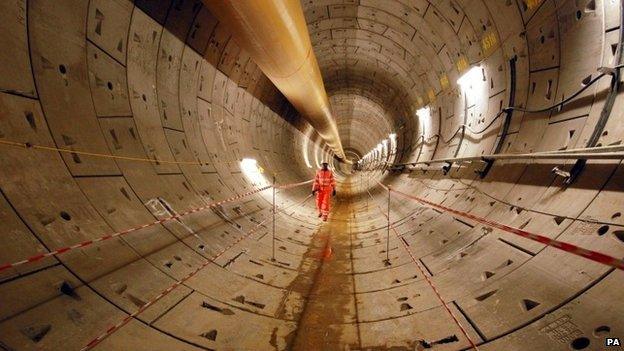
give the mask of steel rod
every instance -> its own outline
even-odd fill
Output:
[[[389,250],[390,246],[389,242],[390,236],[390,201],[391,191],[388,191],[387,202],[387,231],[386,246],[387,262],[390,263],[389,258]]]
[[[553,151],[532,153],[516,154],[493,154],[476,156],[462,157],[444,158],[400,164],[393,165],[394,167],[403,166],[423,164],[464,162],[494,160],[535,159],[624,159],[624,151],[619,151],[624,149],[624,146],[618,146],[616,147],[608,147],[594,148],[576,149],[564,151]]]
[[[276,182],[276,177],[274,174],[273,179],[273,184],[272,205],[272,256],[272,261],[275,261],[275,242],[276,220],[276,186],[275,188]]]

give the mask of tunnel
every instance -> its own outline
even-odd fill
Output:
[[[0,0],[0,350],[188,350],[619,350],[624,337],[624,169],[620,163],[624,155],[624,99],[620,92],[624,14],[620,0],[204,0]],[[267,52],[274,42],[245,41],[238,24],[214,9],[227,4],[289,7],[301,22],[303,36],[291,41],[322,78],[301,80],[298,84],[316,84],[296,98],[273,71],[290,62],[291,48],[277,46],[278,61],[262,61],[257,52]],[[337,181],[327,222],[318,217],[312,181],[324,161]],[[295,27],[253,12],[250,18],[265,27],[248,26],[252,34],[278,39]],[[321,102],[322,125],[307,104]]]

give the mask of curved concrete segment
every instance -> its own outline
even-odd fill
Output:
[[[328,223],[317,219],[309,184],[251,192],[272,184],[296,184],[312,178],[320,162],[331,157],[331,150],[232,37],[232,29],[221,23],[199,1],[92,0],[0,1],[0,350],[443,350],[607,350],[606,337],[624,341],[624,272],[470,219],[464,213],[616,257],[624,258],[624,172],[619,160],[509,159],[492,162],[432,163],[385,173],[387,165],[493,154],[517,154],[619,145],[624,134],[620,117],[623,101],[607,68],[621,62],[620,1],[579,0],[441,1],[414,0],[302,1],[307,27],[347,157],[356,162],[353,169],[336,163],[338,190]],[[384,190],[378,183],[458,212],[445,212]]]

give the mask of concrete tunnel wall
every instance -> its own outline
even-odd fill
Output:
[[[474,174],[483,164],[456,166],[446,176],[439,168],[401,173],[365,172],[341,180],[337,211],[326,226],[319,223],[308,197],[309,186],[278,191],[278,206],[289,209],[278,213],[276,261],[272,261],[270,221],[248,239],[237,242],[270,214],[270,191],[57,256],[0,272],[0,348],[11,350],[77,350],[227,247],[221,257],[96,346],[99,350],[417,349],[430,342],[454,335],[460,340],[432,346],[440,350],[470,349],[469,343],[448,315],[400,242],[404,240],[480,350],[542,350],[599,349],[606,335],[624,336],[623,275],[620,271],[393,196],[390,217],[402,240],[391,235],[389,257],[386,263],[385,192],[374,184],[378,180],[430,201],[616,256],[624,256],[622,200],[624,173],[618,161],[590,161],[569,187],[549,171],[556,165],[570,171],[574,161],[517,161],[497,162],[483,180]],[[166,215],[149,201],[160,197],[177,213],[252,190],[257,185],[243,175],[238,162],[245,157],[256,158],[268,177],[275,171],[281,184],[310,179],[317,162],[331,155],[286,101],[199,1],[92,0],[20,1],[0,2],[0,140],[103,154],[183,163],[146,162],[0,145],[0,262],[9,262],[154,221]],[[620,25],[618,1],[481,1],[328,1],[303,1],[308,27],[345,147],[362,156],[392,132],[398,133],[397,162],[406,162],[495,152],[520,153],[622,143],[622,102],[619,91],[605,126],[597,128],[609,91],[609,76],[598,81],[563,109],[544,113],[514,112],[505,131],[502,117],[494,119],[515,91],[514,105],[537,110],[565,99],[597,75],[597,67],[616,65]],[[328,237],[347,237],[346,267],[333,300],[321,305],[313,276],[323,261],[317,246]],[[481,71],[468,92],[454,83],[469,67],[478,65]],[[418,117],[415,112],[428,105],[431,117]],[[454,133],[462,123],[469,126],[465,136]],[[515,59],[515,83],[512,87],[510,62]]]

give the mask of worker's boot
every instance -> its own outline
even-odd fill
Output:
[[[322,217],[324,218],[322,218],[325,223],[328,219],[328,216],[326,215],[324,216]]]
[[[318,216],[319,218],[322,217],[322,213],[319,213]]]

